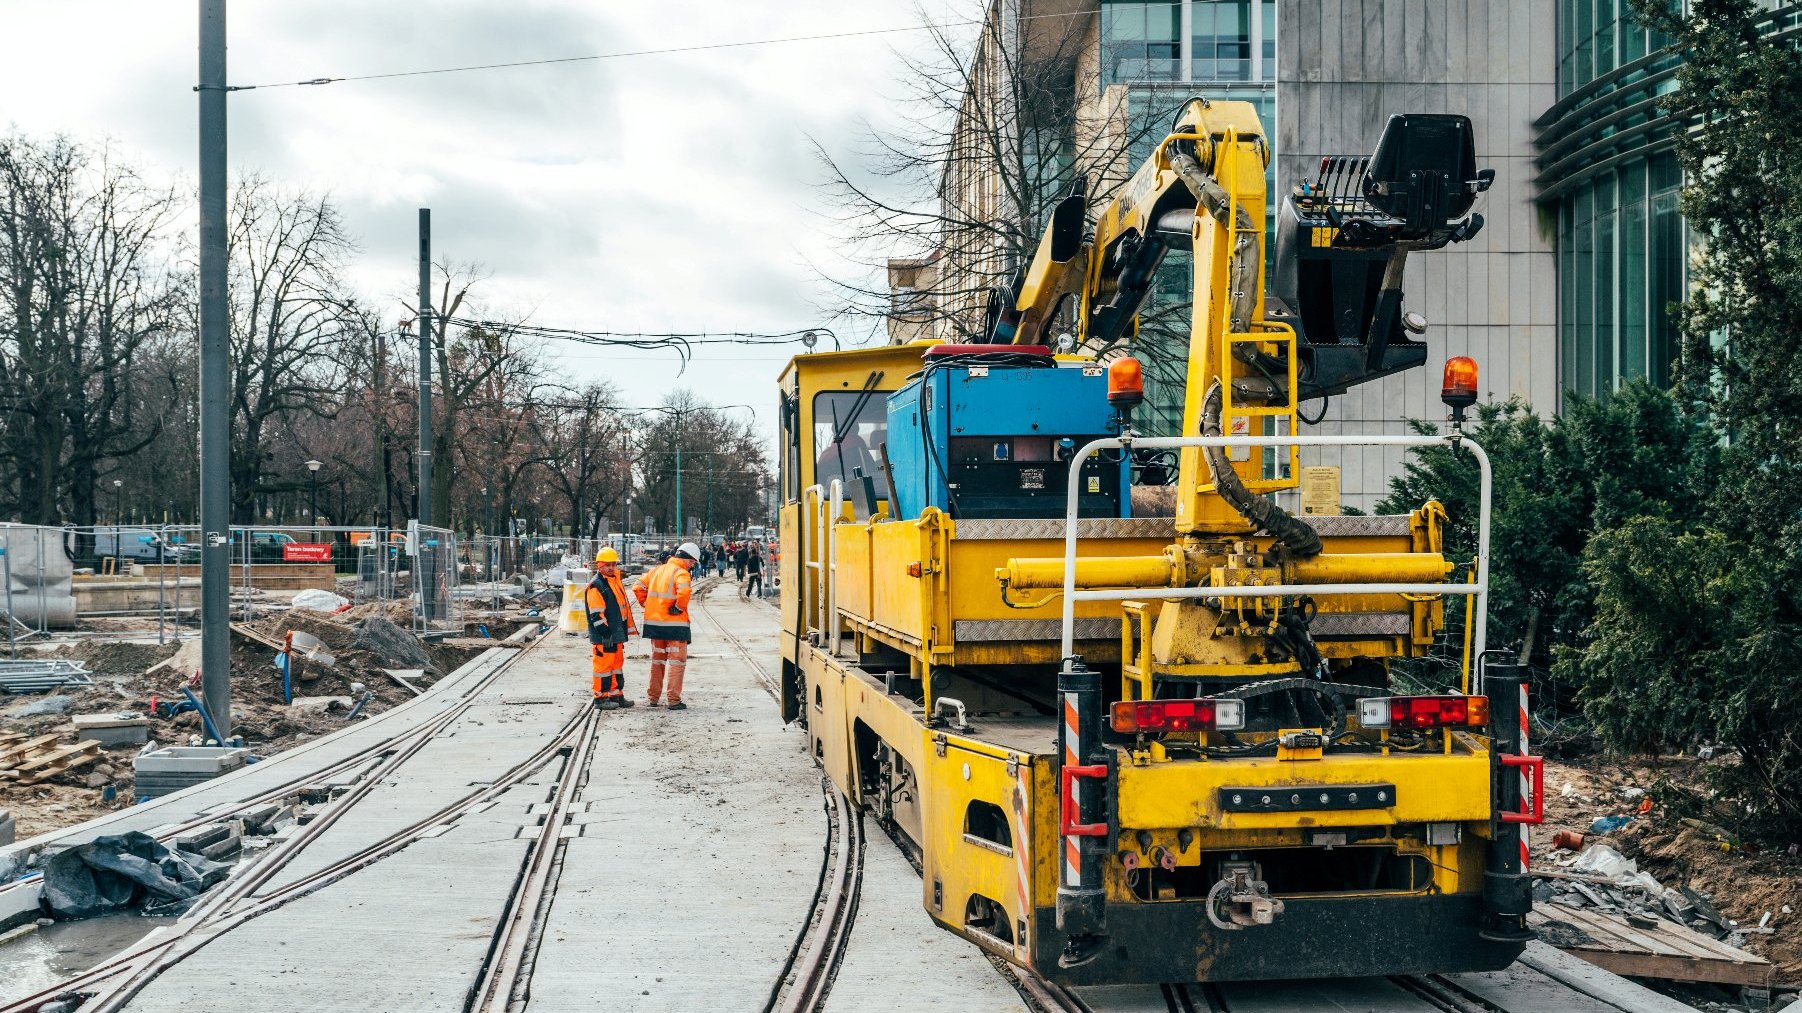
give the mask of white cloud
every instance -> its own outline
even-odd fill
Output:
[[[834,253],[813,207],[808,135],[847,153],[860,120],[893,121],[893,53],[918,36],[888,35],[236,93],[230,98],[232,166],[335,194],[364,249],[352,275],[368,295],[385,298],[412,289],[415,208],[432,206],[438,255],[487,266],[489,307],[531,310],[539,323],[600,329],[775,330],[814,324],[814,305],[826,298],[806,262],[827,263]],[[231,81],[246,84],[853,31],[915,23],[910,5],[876,0],[667,0],[635,4],[566,0],[410,0],[231,0]],[[171,177],[192,178],[195,138],[195,6],[191,0],[0,0],[0,125],[116,141]],[[713,400],[752,402],[766,430],[781,353],[744,348],[712,351],[677,379],[673,356],[558,347],[571,373],[621,379],[650,403],[672,385],[691,385]]]

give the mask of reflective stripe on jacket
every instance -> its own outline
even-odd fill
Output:
[[[647,573],[633,590],[644,610],[645,636],[653,640],[689,640],[689,606],[692,583],[688,568],[673,559]]]

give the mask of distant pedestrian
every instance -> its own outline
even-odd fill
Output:
[[[761,595],[764,564],[763,557],[759,546],[753,544],[746,563],[747,582],[743,594],[748,597],[757,597]]]
[[[736,545],[733,558],[737,581],[743,587],[746,578],[749,555],[747,543],[741,542]]]
[[[667,707],[671,710],[686,710],[681,696],[691,632],[689,609],[692,587],[690,569],[698,564],[701,549],[692,542],[684,542],[668,561],[644,576],[635,588],[635,594],[644,609],[644,632],[652,643],[650,675],[647,690],[649,706],[658,707],[667,687]]]
[[[716,547],[714,554],[714,563],[719,577],[723,577],[730,563],[731,553],[729,544],[723,543]]]

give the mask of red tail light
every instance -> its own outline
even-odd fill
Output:
[[[1234,730],[1244,728],[1244,709],[1243,700],[1201,698],[1180,700],[1120,701],[1112,705],[1111,724],[1114,731],[1121,734]]]
[[[1359,700],[1359,718],[1361,726],[1367,728],[1421,729],[1452,727],[1485,727],[1489,720],[1489,700],[1482,696],[1445,695],[1377,698],[1368,698]]]

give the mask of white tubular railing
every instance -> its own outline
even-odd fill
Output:
[[[823,628],[828,639],[831,652],[836,655],[840,640],[840,623],[836,605],[836,556],[835,529],[841,519],[844,500],[842,479],[834,478],[830,483],[828,516],[824,529],[825,548],[824,553],[826,564],[824,569],[826,585],[823,597],[826,604],[826,624]]]
[[[1482,447],[1465,436],[1455,441],[1474,455],[1480,468],[1479,522],[1476,583],[1463,585],[1388,583],[1078,590],[1075,586],[1078,502],[1082,463],[1099,450],[1131,447],[1154,449],[1319,446],[1376,446],[1411,447],[1452,444],[1452,436],[1278,436],[1270,437],[1198,437],[1102,439],[1085,444],[1070,461],[1066,504],[1061,642],[1061,657],[1067,660],[1074,654],[1074,615],[1076,602],[1139,599],[1235,598],[1338,594],[1474,595],[1472,659],[1480,658],[1485,648],[1492,475],[1490,462]]]
[[[814,553],[813,536],[821,518],[815,515],[824,510],[825,488],[819,484],[813,484],[802,489],[799,516],[802,559],[801,586],[803,592],[807,585],[805,570],[814,570],[820,573],[820,593],[813,605],[815,624],[813,628],[823,630],[825,626],[823,613],[826,583],[823,549],[820,558],[816,559]],[[798,620],[805,621],[805,613],[798,611]]]

